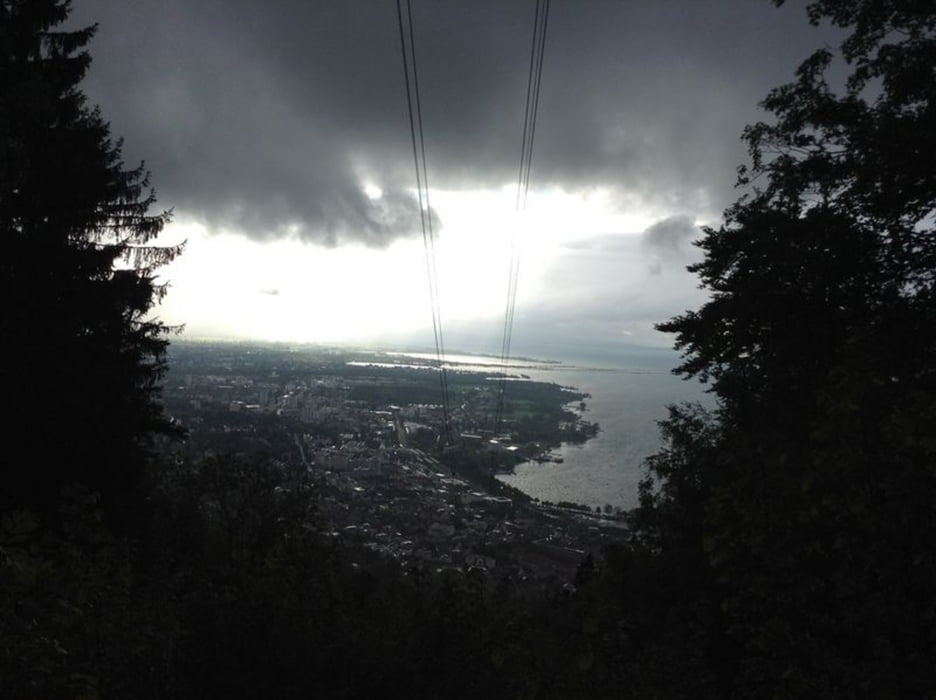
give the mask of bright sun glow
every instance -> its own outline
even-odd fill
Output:
[[[293,239],[259,243],[237,233],[211,233],[201,224],[181,222],[171,224],[164,235],[170,240],[188,239],[186,253],[166,269],[164,277],[170,281],[170,292],[159,311],[166,322],[186,324],[187,333],[195,337],[241,337],[321,342],[370,339],[429,326],[431,319],[425,255],[421,237],[395,241],[386,249],[370,249],[357,245],[325,248]],[[517,216],[513,188],[470,192],[432,191],[431,204],[438,214],[436,256],[443,323],[490,318],[495,325],[504,308],[511,247],[516,240],[521,252],[518,307],[553,289],[542,272],[558,259],[563,245],[602,234],[638,234],[654,221],[647,212],[621,213],[620,203],[611,202],[607,193],[573,194],[557,191],[530,194],[525,215]],[[375,185],[364,186],[369,198],[383,194]]]

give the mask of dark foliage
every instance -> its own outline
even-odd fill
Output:
[[[706,259],[692,268],[712,295],[709,302],[662,325],[684,351],[681,373],[710,381],[719,403],[713,412],[674,406],[662,428],[667,448],[650,459],[630,542],[584,560],[573,590],[539,589],[470,569],[437,572],[399,566],[364,549],[337,546],[322,534],[314,506],[317,494],[304,473],[274,459],[219,457],[193,466],[173,459],[149,483],[150,525],[128,534],[104,514],[141,485],[148,436],[166,427],[154,395],[163,360],[165,327],[145,316],[159,295],[152,271],[178,251],[147,248],[166,216],[149,217],[144,171],[124,171],[100,115],[86,109],[77,85],[89,62],[81,50],[93,31],[54,34],[68,3],[0,1],[0,206],[8,254],[0,262],[4,287],[5,380],[23,408],[7,434],[15,444],[4,456],[0,533],[0,697],[560,698],[591,697],[932,697],[936,681],[936,510],[934,344],[936,149],[936,13],[930,3],[907,0],[815,0],[808,16],[852,29],[840,52],[852,74],[837,90],[825,78],[834,55],[820,50],[802,65],[794,82],[771,92],[764,104],[776,119],[746,130],[753,163],[740,177],[750,189],[700,241]]]
[[[800,66],[795,82],[773,90],[762,105],[777,118],[746,129],[752,164],[740,174],[750,191],[726,212],[726,223],[703,236],[704,260],[691,268],[713,296],[707,304],[663,324],[684,352],[680,373],[710,381],[719,401],[717,415],[708,420],[689,409],[675,407],[664,427],[671,449],[653,458],[636,521],[641,538],[664,557],[685,551],[685,567],[713,580],[737,662],[723,689],[748,695],[921,697],[936,688],[933,587],[936,583],[936,445],[929,436],[936,407],[936,332],[931,320],[936,316],[936,164],[936,11],[931,3],[891,0],[810,3],[809,17],[852,29],[840,52],[852,71],[837,90],[827,79],[834,56],[828,48],[816,52]]]
[[[51,532],[25,513],[10,514],[0,524],[0,693],[4,697],[274,698],[358,698],[377,697],[450,698],[583,697],[612,687],[620,673],[603,652],[605,628],[598,588],[594,597],[576,599],[488,578],[477,568],[438,573],[414,567],[407,571],[362,549],[336,547],[321,536],[313,507],[314,491],[303,473],[266,461],[216,458],[194,467],[178,465],[163,469],[153,496],[154,528],[132,548],[107,530],[94,495],[76,491],[65,500],[62,516],[69,525],[65,533]]]
[[[120,141],[114,141],[98,110],[89,108],[78,86],[91,62],[83,48],[94,34],[94,27],[65,33],[55,28],[68,17],[69,3],[50,0],[6,0],[0,4],[0,230],[2,237],[0,336],[4,337],[0,381],[16,409],[6,414],[4,432],[6,438],[0,470],[2,506],[29,505],[54,514],[61,487],[76,481],[102,494],[109,512],[128,502],[141,486],[144,460],[153,435],[170,429],[157,401],[157,383],[163,371],[167,328],[149,314],[163,291],[154,278],[158,267],[172,259],[180,249],[153,246],[153,241],[168,219],[168,214],[149,215],[154,199],[144,167],[126,170],[120,159]]]

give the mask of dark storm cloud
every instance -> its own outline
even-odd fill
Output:
[[[95,60],[86,90],[125,141],[126,160],[146,159],[162,204],[216,227],[229,227],[259,239],[290,234],[328,246],[353,241],[378,246],[417,230],[419,222],[394,2],[355,0],[317,2],[306,0],[85,0],[76,4],[73,24],[101,23],[91,49]],[[795,2],[777,11],[766,0],[622,1],[552,2],[531,186],[553,185],[569,190],[597,187],[640,197],[666,210],[716,215],[730,199],[734,169],[744,156],[738,137],[744,124],[758,117],[755,104],[771,86],[788,79],[799,60],[821,42]],[[430,184],[445,188],[500,186],[515,180],[518,162],[533,2],[413,2]],[[366,196],[362,185],[372,184],[384,191],[381,200]]]
[[[677,215],[656,222],[646,229],[641,236],[641,242],[645,251],[650,252],[650,272],[654,275],[661,275],[665,267],[675,267],[681,271],[694,253],[691,243],[702,236],[699,228],[689,216]]]
[[[564,244],[565,249],[572,252],[593,252],[603,256],[632,253],[637,249],[635,243],[638,239],[642,248],[654,257],[683,261],[693,253],[692,242],[701,237],[700,229],[689,216],[675,215],[657,221],[638,235],[630,233],[622,234],[609,234],[594,236]]]
[[[678,215],[664,219],[653,224],[643,232],[643,241],[645,246],[657,252],[661,255],[670,255],[675,254],[683,256],[689,243],[699,236],[699,230],[690,217]]]

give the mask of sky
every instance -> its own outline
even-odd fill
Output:
[[[670,348],[673,339],[652,326],[706,301],[686,266],[698,257],[699,226],[719,224],[723,210],[737,197],[735,169],[747,159],[740,137],[745,125],[768,117],[757,106],[771,88],[791,80],[797,65],[816,48],[834,43],[831,30],[809,26],[802,1],[775,8],[769,0],[552,0],[527,204],[520,214],[515,205],[535,0],[411,0],[436,253],[441,318],[446,349],[499,352],[512,246],[519,245],[520,267],[512,349],[544,358]],[[186,252],[162,272],[170,290],[157,313],[164,322],[185,325],[184,337],[431,347],[433,343],[431,306],[419,214],[396,7],[393,0],[76,0],[70,26],[100,25],[90,47],[94,61],[83,88],[123,143],[126,166],[146,162],[160,207],[174,211],[161,242],[186,241]]]

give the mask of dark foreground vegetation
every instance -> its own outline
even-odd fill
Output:
[[[753,163],[741,176],[749,191],[700,242],[706,258],[693,268],[712,295],[710,302],[663,325],[684,352],[683,374],[708,378],[719,401],[712,414],[690,406],[673,407],[663,429],[667,448],[650,459],[640,507],[632,513],[630,541],[582,561],[574,588],[532,590],[470,570],[438,576],[429,571],[392,569],[379,557],[335,547],[317,529],[316,496],[305,472],[260,459],[213,458],[193,465],[160,458],[159,440],[180,438],[156,402],[168,330],[146,314],[159,297],[154,271],[177,252],[148,246],[167,218],[151,214],[144,170],[125,170],[107,127],[77,89],[90,61],[82,51],[93,31],[55,33],[69,6],[53,0],[1,0],[0,7],[0,223],[3,233],[3,385],[16,409],[6,417],[0,498],[0,698],[189,697],[933,697],[936,693],[936,323],[936,69],[936,11],[931,3],[909,0],[817,0],[808,4],[812,21],[832,21],[849,30],[840,55],[848,63],[847,85],[825,81],[833,53],[821,49],[801,66],[793,83],[771,92],[764,104],[775,120],[746,131]]]

